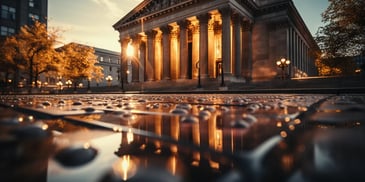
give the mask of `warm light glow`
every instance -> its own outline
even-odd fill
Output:
[[[176,156],[171,156],[168,160],[168,170],[172,173],[170,174],[176,175],[177,167],[177,160]]]
[[[24,120],[24,118],[23,117],[19,117],[18,120],[19,122],[23,122]]]
[[[223,140],[222,135],[222,130],[217,129],[216,132],[215,147],[216,150],[218,151],[222,151],[222,144]]]
[[[282,62],[278,61],[276,62],[277,66],[280,66],[282,64],[280,63]]]
[[[133,142],[134,139],[134,135],[131,129],[130,127],[127,133],[127,142],[129,145],[132,141]]]
[[[84,142],[83,148],[86,149],[90,148],[90,143],[86,142],[85,144]]]
[[[130,41],[127,46],[126,53],[128,57],[132,57],[134,54],[134,50],[132,45],[132,41]]]
[[[291,63],[290,60],[284,59],[286,58],[282,58],[276,62],[276,65],[280,67],[285,67],[289,65]]]
[[[287,137],[287,133],[285,131],[281,131],[280,134],[281,137],[286,138]]]
[[[282,127],[282,124],[279,120],[276,125],[278,128]]]

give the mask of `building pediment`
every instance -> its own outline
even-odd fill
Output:
[[[187,6],[189,6],[198,2],[198,0],[145,0],[142,2],[125,16],[113,26],[117,29],[117,25],[123,25],[144,19],[145,20],[151,19],[164,14],[169,13],[175,10],[183,8]]]

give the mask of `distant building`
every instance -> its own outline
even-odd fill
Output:
[[[120,85],[121,82],[120,77],[120,53],[118,52],[108,50],[94,47],[95,53],[95,54],[98,58],[97,57],[98,62],[97,65],[103,67],[104,78],[102,82],[98,83],[94,81],[90,82],[92,87],[97,86],[107,86],[108,84],[107,77],[110,76],[109,78],[112,78],[112,81],[110,83],[111,86]]]
[[[223,70],[226,80],[240,79],[249,81],[278,79],[283,72],[275,63],[282,58],[289,59],[291,63],[284,73],[293,77],[313,76],[318,74],[315,67],[316,52],[320,50],[291,0],[163,0],[145,0],[112,26],[119,32],[119,38],[122,49],[121,59],[122,63],[121,69],[128,68],[128,63],[132,68],[132,81],[149,81],[187,79],[197,79],[200,70],[201,78],[217,79]],[[128,56],[127,47],[135,49],[132,56]]]
[[[99,82],[95,80],[90,80],[90,82],[86,79],[82,80],[81,85],[79,84],[81,83],[76,84],[86,88],[90,83],[90,87],[114,86],[118,86],[121,84],[120,75],[120,53],[118,52],[108,50],[100,48],[94,47],[95,52],[94,54],[97,56],[97,61],[96,66],[101,66],[103,69],[104,78]],[[60,80],[51,76],[42,75],[40,79],[41,82],[47,82],[48,85],[55,85],[58,83],[57,82],[61,81],[64,86],[67,80],[63,79]],[[81,45],[89,47],[93,47],[88,45],[78,44]],[[106,78],[111,79],[110,81],[106,80],[108,79]],[[79,43],[74,43],[77,44]]]
[[[48,0],[0,0],[1,12],[0,27],[1,31],[0,35],[1,41],[7,36],[18,33],[18,32],[23,25],[27,25],[32,24],[35,19],[43,23],[47,24],[48,8]]]

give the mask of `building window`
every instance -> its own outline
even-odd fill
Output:
[[[38,2],[37,1],[39,0],[29,0],[28,3],[29,7],[33,8],[37,8],[38,6]]]
[[[16,11],[15,8],[4,5],[2,5],[1,8],[1,18],[4,19],[15,20]]]
[[[15,33],[15,29],[3,26],[1,26],[1,36],[6,36],[13,35]]]
[[[110,72],[112,72],[112,66],[110,66],[109,69]]]
[[[34,7],[34,0],[29,0],[29,7]]]
[[[100,56],[100,62],[103,62],[103,58],[104,57]]]
[[[29,13],[28,19],[29,17],[29,23],[33,23],[35,21],[39,21],[39,15],[33,14],[34,13]]]

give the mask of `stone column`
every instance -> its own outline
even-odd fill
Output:
[[[179,62],[179,53],[178,36],[179,32],[177,27],[171,27],[170,36],[170,73],[171,79],[175,80],[179,78],[180,65]]]
[[[154,67],[154,76],[155,80],[161,80],[163,75],[162,74],[163,59],[162,54],[163,54],[162,45],[161,40],[162,42],[162,36],[160,32],[158,32],[155,37],[155,44]]]
[[[200,32],[199,39],[199,58],[200,70],[201,78],[207,78],[208,72],[208,21],[210,20],[211,16],[210,14],[202,14],[197,17],[199,21]]]
[[[215,46],[214,24],[215,25],[214,19],[211,18],[210,22],[209,20],[208,23],[208,74],[209,78],[215,78],[215,63],[216,65],[215,55],[216,51]]]
[[[199,48],[200,50],[199,44],[200,40],[199,39],[199,25],[195,25],[197,24],[193,25],[192,26],[192,78],[196,79],[198,76],[198,68],[197,70],[196,65],[197,61],[199,61]]]
[[[242,39],[241,28],[241,16],[238,14],[234,14],[233,19],[234,27],[233,25],[234,31],[234,45],[233,49],[234,53],[234,61],[233,65],[234,71],[234,75],[237,77],[242,77],[242,59],[241,55],[242,51],[241,46]]]
[[[170,66],[170,33],[171,27],[168,25],[164,26],[159,28],[162,32],[162,48],[163,50],[162,55],[163,53],[162,58],[163,63],[162,66],[162,75],[164,80],[169,80],[171,79]]]
[[[145,72],[146,68],[146,53],[147,55],[146,48],[146,38],[147,37],[143,36],[141,37],[141,41],[139,45],[140,45],[139,48],[140,53],[139,60],[139,82],[144,82],[146,80],[146,76]]]
[[[223,74],[227,75],[228,76],[232,76],[231,65],[231,28],[230,30],[231,24],[231,11],[230,7],[227,7],[219,9],[220,14],[221,12],[222,20],[222,54],[223,70]]]
[[[130,70],[132,75],[132,82],[138,82],[139,80],[139,74],[140,66],[138,54],[138,50],[140,49],[141,36],[137,34],[131,38],[133,39],[132,45],[134,50],[134,54],[132,58],[131,57],[132,70]]]
[[[247,20],[243,22],[242,27],[243,32],[242,39],[243,44],[242,45],[242,56],[243,64],[241,65],[242,67],[242,74],[248,83],[249,82],[252,80],[252,70],[253,66],[252,53],[252,22],[251,22]]]
[[[178,23],[180,30],[180,79],[187,79],[188,77],[188,32],[187,28],[190,23],[188,20],[181,20],[183,21],[179,21]]]
[[[127,79],[125,74],[127,69],[127,63],[128,59],[126,51],[128,43],[129,43],[130,39],[130,37],[126,37],[121,40],[121,54],[120,71],[120,80],[122,85],[122,82],[126,82]]]
[[[147,58],[145,70],[146,76],[147,81],[153,81],[154,79],[154,74],[155,66],[154,68],[155,48],[155,37],[157,33],[158,32],[154,30],[150,30],[150,31],[145,32],[147,36]]]

